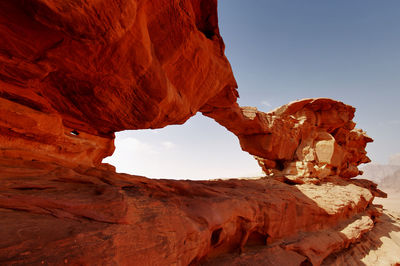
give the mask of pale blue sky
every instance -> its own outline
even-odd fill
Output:
[[[313,97],[327,97],[340,100],[357,108],[356,117],[357,127],[365,130],[376,141],[367,147],[369,157],[376,163],[386,163],[390,156],[400,152],[400,141],[398,136],[400,131],[400,0],[339,0],[331,1],[309,0],[300,1],[294,0],[219,0],[219,22],[221,34],[226,44],[226,54],[231,64],[239,87],[240,105],[257,106],[260,110],[267,111],[297,99]],[[160,178],[200,178],[253,176],[261,173],[257,165],[251,156],[241,151],[236,137],[210,119],[197,115],[182,126],[171,126],[164,129],[154,131],[148,130],[117,133],[117,150],[113,158],[107,160],[116,165],[118,171],[126,172]]]

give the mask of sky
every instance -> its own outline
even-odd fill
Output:
[[[218,9],[220,31],[226,46],[225,53],[231,64],[239,89],[239,104],[243,106],[254,106],[266,112],[295,100],[304,98],[325,97],[335,99],[356,107],[355,121],[358,128],[365,130],[375,141],[367,145],[367,152],[373,163],[385,164],[400,154],[400,26],[400,0],[339,0],[331,1],[309,0],[300,1],[296,0],[219,0]],[[261,176],[261,171],[253,157],[242,151],[236,137],[211,119],[198,114],[182,125],[153,130],[124,131],[116,134],[116,150],[113,156],[103,160],[116,166],[118,172],[122,172],[156,178],[193,179],[227,178]]]

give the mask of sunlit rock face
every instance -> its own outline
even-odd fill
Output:
[[[399,263],[399,217],[385,213],[372,203],[375,196],[386,196],[371,181],[349,178],[359,174],[358,165],[369,161],[364,146],[372,139],[353,127],[354,108],[331,99],[307,99],[291,103],[268,113],[263,113],[252,107],[240,107],[237,102],[236,84],[229,63],[224,55],[224,45],[218,31],[217,4],[215,0],[151,1],[100,0],[95,1],[17,0],[0,2],[0,265],[9,265],[270,265],[342,264],[346,261],[373,265],[377,260],[392,264]],[[116,173],[112,166],[100,162],[114,151],[114,133],[119,130],[153,128],[182,123],[199,111],[212,118],[239,137],[241,148],[255,156],[268,177],[252,180],[182,181],[152,180],[142,177]]]
[[[355,123],[351,120],[354,116],[355,108],[340,102],[329,99],[321,98],[317,99],[306,99],[290,103],[268,113],[261,112],[253,107],[240,107],[235,103],[231,103],[230,108],[226,106],[207,106],[202,110],[204,114],[215,119],[219,123],[238,136],[242,149],[254,155],[266,174],[275,177],[283,178],[297,183],[312,182],[316,183],[329,176],[339,176],[345,178],[350,178],[361,174],[357,167],[362,163],[370,162],[365,150],[367,143],[373,141],[364,131],[355,128]]]

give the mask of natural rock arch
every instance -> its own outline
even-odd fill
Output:
[[[262,113],[253,108],[242,108],[237,105],[237,86],[228,61],[224,55],[224,44],[219,33],[216,0],[148,1],[101,0],[97,1],[16,0],[0,2],[0,236],[0,264],[58,264],[159,265],[207,263],[275,263],[279,265],[310,263],[318,265],[324,261],[334,264],[350,257],[359,262],[369,252],[380,257],[381,235],[400,232],[397,217],[390,218],[372,203],[374,196],[384,196],[371,181],[347,179],[358,174],[357,165],[368,161],[364,149],[370,139],[351,122],[355,108],[330,99],[308,99],[292,103],[269,113]],[[110,165],[101,164],[101,160],[113,152],[114,132],[129,129],[157,128],[182,123],[199,111],[212,118],[238,136],[243,149],[254,155],[267,172],[289,184],[274,179],[210,181],[201,182],[156,180],[116,173]],[[249,239],[266,239],[267,245],[246,248]],[[399,263],[398,257],[385,254],[387,262]],[[393,248],[398,246],[395,241],[388,239]],[[362,237],[368,238],[365,242],[357,243]],[[234,255],[240,249],[244,256]]]

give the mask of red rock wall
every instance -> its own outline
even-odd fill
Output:
[[[216,1],[161,1],[128,1],[114,0],[92,1],[50,1],[32,0],[30,1],[2,1],[0,10],[1,14],[1,67],[0,72],[2,79],[8,83],[30,90],[32,94],[24,97],[19,94],[8,95],[42,110],[56,111],[62,115],[64,123],[79,130],[88,131],[108,135],[117,130],[162,127],[169,124],[182,123],[195,113],[210,98],[227,86],[236,86],[229,64],[224,55],[224,44],[219,34],[216,5]],[[10,90],[2,86],[5,91]]]
[[[159,128],[171,124],[183,123],[197,112],[209,99],[226,87],[237,87],[229,63],[224,55],[224,44],[219,34],[216,1],[124,1],[120,0],[82,1],[21,0],[17,1],[1,1],[0,6],[0,93],[1,98],[52,116],[41,116],[42,122],[55,125],[51,145],[65,146],[68,141],[75,148],[63,157],[71,157],[71,153],[89,154],[81,163],[99,164],[101,158],[112,154],[112,144],[103,144],[114,137],[114,132],[127,129]],[[68,133],[73,130],[82,133],[78,136],[86,142],[99,141],[97,148],[78,144]],[[55,151],[38,144],[33,144],[35,152],[56,157],[64,151]],[[17,143],[20,138],[13,134],[12,141]],[[16,117],[4,115],[8,119],[6,124]],[[2,131],[13,130],[4,125]],[[35,136],[33,141],[40,142],[39,136]],[[19,116],[32,116],[28,113]],[[24,146],[32,145],[25,141]]]
[[[299,265],[305,261],[317,265],[331,254],[342,250],[359,240],[365,234],[373,230],[374,223],[379,223],[380,211],[371,205],[376,190],[372,182],[365,182],[361,185],[356,182],[333,179],[320,185],[306,184],[293,186],[272,179],[209,181],[189,181],[157,180],[121,174],[96,168],[69,168],[53,163],[0,157],[0,236],[0,265],[58,265],[66,263],[76,265],[195,265],[199,264],[226,265],[240,262],[246,265],[262,265],[268,261],[276,265]],[[379,238],[375,237],[369,242],[378,244]]]

